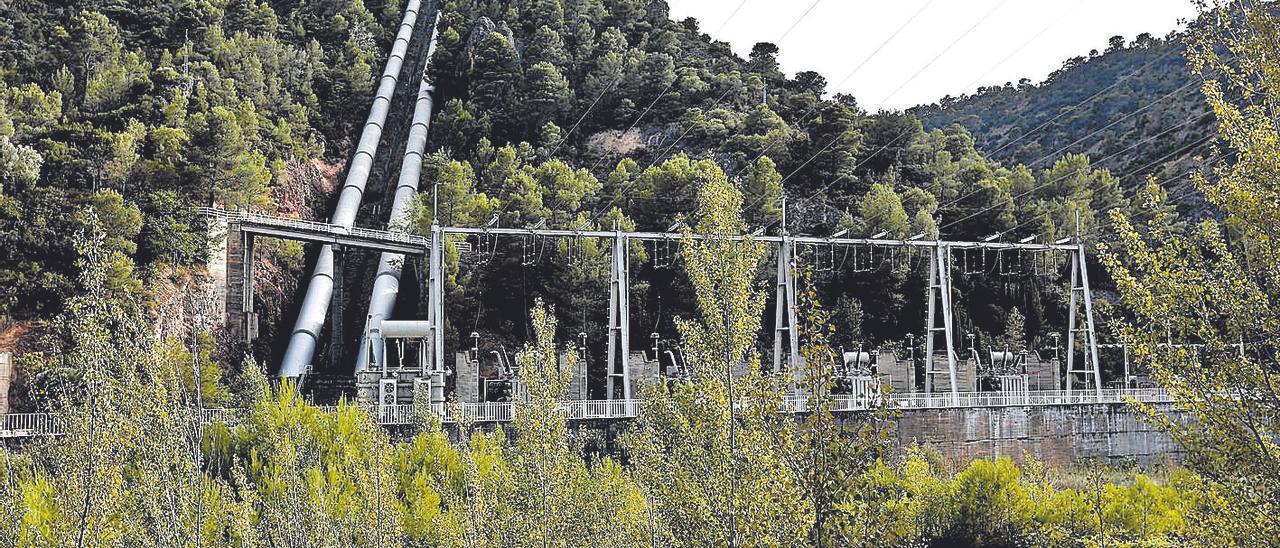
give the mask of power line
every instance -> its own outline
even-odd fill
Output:
[[[838,88],[842,86],[855,75],[869,62],[875,57],[905,29],[909,26],[929,7],[937,0],[928,0],[894,31],[889,37],[884,40],[856,66],[832,87]],[[768,153],[778,144],[778,140],[772,140],[760,153],[729,177],[731,179],[736,177]],[[820,97],[805,113],[796,124],[798,126],[808,121],[816,111],[818,107],[822,102]]]
[[[983,23],[1002,6],[1006,4],[1009,0],[1002,0],[992,8],[981,18],[971,26],[962,34],[954,40],[925,65],[891,93],[877,105],[877,108],[882,110],[884,103],[887,102],[895,96],[904,88],[912,82],[921,74],[933,65],[953,47],[962,40]]]
[[[1163,189],[1165,184],[1176,181],[1179,181],[1186,177],[1195,173],[1198,169],[1202,169],[1206,165],[1221,159],[1226,156],[1221,154],[1204,160],[1199,167],[1190,169],[1184,172],[1156,183]],[[1172,204],[1176,204],[1182,200],[1198,191],[1193,184],[1189,190],[1174,197],[1166,195],[1166,201]],[[1100,224],[1091,230],[1084,233],[1079,237],[1086,238],[1100,236],[1104,226]],[[1132,189],[1136,192],[1127,199],[1134,198],[1141,189],[1136,185]]]
[[[880,102],[880,106],[890,100],[938,61],[957,44],[969,35],[986,21],[1000,8],[1008,2],[1008,0],[1001,0],[961,34],[940,51],[929,61]],[[837,135],[830,142],[783,178],[783,182],[787,181],[819,156],[825,153],[841,140],[842,135]],[[758,207],[767,197],[761,197],[752,207]],[[882,151],[890,145],[886,144],[881,150]],[[890,142],[896,142],[902,135]],[[830,188],[830,184],[823,188]]]
[[[1029,165],[1033,165],[1050,158],[1056,157],[1067,149],[1079,144],[1085,140],[1122,122],[1147,110],[1177,94],[1186,90],[1198,82],[1192,80],[1183,85],[1166,95],[1122,117],[1059,149],[1042,157]]]
[[[1033,192],[1066,179],[1068,177],[1079,173],[1074,171],[1061,176],[1038,184],[1019,194],[1000,201],[969,215],[957,220],[951,222],[939,228],[939,233],[946,229],[973,218],[995,208],[1011,203],[1018,198],[1023,197]],[[1164,161],[1181,151],[1175,150],[1142,167],[1131,172],[1129,175],[1133,175]],[[1195,146],[1201,146],[1211,138],[1205,138],[1202,142]],[[1136,146],[1136,143],[1130,147]]]
[[[894,31],[889,37],[884,40],[850,72],[843,77],[841,81],[834,86],[839,88],[855,75],[868,63],[875,57],[904,30],[909,26],[928,8],[937,0],[928,0]]]
[[[618,70],[612,82],[597,95],[593,101],[571,128],[552,150],[548,157],[554,157],[558,151],[568,140],[597,105],[603,97],[606,94],[614,88],[621,79],[625,71],[625,63],[618,67]],[[746,4],[747,0],[742,0],[717,31],[717,35],[733,18],[742,8]],[[499,218],[505,212],[511,201],[507,200],[500,209],[498,213]],[[717,102],[717,105],[732,88],[730,86]],[[643,114],[630,126],[633,127],[643,118]],[[657,99],[649,106],[650,110]],[[660,99],[665,90],[658,97]],[[669,84],[666,89],[671,87]],[[647,113],[649,109],[644,112]]]
[[[659,154],[654,159],[645,169],[647,170],[663,160],[667,153],[682,141],[692,130],[696,126],[695,122],[691,120],[685,130],[669,145]],[[707,112],[713,110],[721,104],[723,100],[733,88],[729,86],[725,91],[711,106]],[[812,9],[806,11],[792,23],[791,28],[793,28],[809,15]],[[658,145],[660,146],[665,143],[665,139]],[[816,6],[817,2],[813,5]]]
[[[1080,143],[1092,136],[1113,126],[1120,122],[1140,113],[1186,89],[1195,84],[1196,80],[1191,80],[1182,86],[1143,107],[1124,116],[1103,127],[1098,129],[1066,146],[1061,148],[1050,154],[1045,156],[1033,163],[1033,165],[1048,158],[1054,157],[1067,149]],[[1148,140],[1155,137],[1149,137],[1133,144],[1109,156],[1105,159],[1098,162],[1100,164],[1113,157],[1123,152],[1127,151]],[[1168,158],[1179,152],[1176,150],[1148,164],[1129,174],[1132,175]],[[1212,137],[1211,136],[1203,139],[1184,150],[1186,152],[1197,147],[1206,144]],[[955,221],[941,228],[941,230],[973,217],[982,213],[980,212],[967,216],[959,221]],[[1054,181],[1051,181],[1033,188],[1031,190],[1042,187],[1046,184],[1056,183],[1060,178]],[[1186,120],[1182,125],[1188,124],[1192,120]],[[1002,204],[994,204],[990,207],[996,207]],[[973,195],[971,193],[965,197]]]
[[[1010,146],[1019,142],[1030,135],[1046,127],[1064,116],[1097,99],[1107,92],[1116,88],[1134,76],[1144,71],[1170,55],[1176,50],[1172,49],[1139,68],[1127,74],[1105,88],[1054,116],[1033,129],[1027,131],[988,154],[993,157]]]
[[[696,121],[690,120],[687,126],[678,137],[651,161],[641,172],[642,173],[655,166],[660,161],[693,130],[696,125]],[[820,0],[815,2],[795,20],[783,35],[784,37],[811,13],[814,7],[818,4]],[[710,112],[720,105],[723,101],[734,88],[729,85],[724,92],[714,101],[706,112]],[[593,216],[593,220],[597,220],[601,216],[612,206],[616,204],[616,197],[612,200]],[[635,126],[652,107],[652,103],[649,108],[633,123],[631,127]],[[729,19],[745,4],[745,0],[734,10]],[[666,142],[665,138],[657,146],[661,146]],[[621,194],[623,189],[619,189],[617,194]]]
[[[1073,12],[1088,0],[1079,0],[1073,5],[1062,12],[1055,18],[1039,30],[1039,31],[1004,58],[990,67],[963,87],[964,90],[972,89],[975,84],[996,69],[1002,66],[1028,46],[1039,39],[1052,28],[1055,27],[1065,19],[1067,15]]]
[[[618,133],[619,139],[636,127],[661,99],[674,85],[680,78],[676,77],[661,91],[657,95],[654,99],[630,125],[624,130]],[[591,167],[590,171],[594,173],[607,158],[607,156],[602,155],[600,159]]]
[[[553,149],[548,156],[553,158],[560,148],[573,134],[606,94],[614,88],[621,79],[625,68],[625,63],[620,65],[611,83],[600,92],[571,128]]]
[[[1018,198],[1030,192],[1051,184],[1059,182],[1076,173],[1072,172],[1058,177],[1051,181],[1048,181],[1029,190],[1015,197],[1011,197],[1010,200]],[[1118,180],[1142,171],[1166,159],[1180,151],[1175,151],[1157,160],[1149,163],[1135,170],[1129,174],[1118,177]],[[941,203],[937,206],[939,211],[957,203],[977,193],[980,189],[964,196]],[[1131,145],[1096,162],[1096,165],[1100,165],[1117,156],[1132,149],[1137,147],[1141,142]],[[956,222],[962,222],[962,221],[1004,204],[998,203],[985,207],[968,209],[966,210],[978,212]],[[1195,149],[1201,147],[1208,142],[1210,138],[1206,138],[1197,143],[1193,143],[1189,148],[1182,149],[1181,152],[1185,153]],[[878,215],[861,220],[865,225],[880,219]],[[805,200],[810,200],[814,198],[826,189],[824,188],[815,193]],[[801,203],[806,202],[803,199]]]
[[[1140,144],[1163,136],[1175,130],[1179,129],[1197,121],[1195,118],[1189,118],[1182,123],[1161,132],[1161,133],[1144,138],[1124,149],[1120,152],[1124,152],[1134,148]],[[1114,125],[1114,122],[1106,127],[1094,131],[1074,143],[1055,152],[1045,156],[1025,166],[1031,167],[1047,159],[1056,158],[1060,157],[1059,154],[1068,148]],[[947,204],[940,205],[940,208],[966,199],[981,191],[981,189],[975,189],[969,193],[952,200]],[[1101,164],[1117,155],[1116,152],[1105,158],[1096,162]],[[1147,105],[1148,108],[1153,105]],[[1136,114],[1136,112],[1129,115]]]
[[[715,32],[715,34],[719,34],[738,14],[745,5],[748,0],[742,0],[734,9],[726,19],[720,25]]]
[[[847,177],[847,174],[843,174],[825,185],[806,198],[799,200],[800,204],[808,203],[823,193],[833,185]],[[885,150],[899,139],[912,132],[908,130],[901,133],[895,138],[858,164],[852,171],[855,171]],[[1159,136],[1148,137],[1102,159],[1095,163],[1100,165],[1115,157],[1136,147],[1143,142],[1159,137]],[[938,204],[938,210],[951,206],[981,191],[981,189],[977,189],[963,196]],[[1184,153],[1206,144],[1210,138],[1206,138],[1183,150]],[[878,216],[861,220],[866,224],[878,219]],[[1140,171],[1152,166],[1156,162],[1152,162],[1134,171]],[[1051,184],[1063,180],[1067,176],[1063,176],[1045,184]],[[999,204],[980,209],[979,214],[999,205]],[[1189,121],[1173,128],[1176,129],[1190,122]],[[1168,158],[1171,154],[1165,156],[1162,160]],[[776,223],[770,223],[766,229]],[[1031,190],[1045,186],[1041,185]],[[754,205],[759,205],[760,201]]]
[[[1090,138],[1122,121],[1132,117],[1166,100],[1195,83],[1191,81],[1170,93],[1146,105],[1139,109],[1129,113],[1103,127],[1093,131],[1072,143],[1038,159],[1026,166],[1030,167],[1046,160],[1058,157],[1069,148]],[[1172,128],[1155,135],[1147,137],[1134,143],[1127,147],[1095,162],[1100,165],[1124,152],[1131,150],[1143,143],[1162,136],[1193,123],[1197,119],[1191,118]],[[939,209],[966,199],[981,191],[983,189],[975,189],[967,194],[939,205]],[[1207,138],[1197,144],[1203,144]]]
[[[660,100],[674,85],[680,79],[676,77],[659,92],[655,98],[633,122],[629,125],[627,129],[619,133],[620,137],[635,128],[649,113]],[[719,34],[728,23],[733,19],[746,3],[746,0],[743,0],[717,30],[715,34]],[[796,20],[788,30],[787,33],[797,25],[821,0],[817,0],[800,18]],[[590,171],[595,172],[607,157],[603,156],[592,166]],[[717,99],[716,104],[718,105],[720,101]]]
[[[804,19],[820,4],[822,0],[815,0],[789,28],[778,38],[776,42],[779,43],[785,39],[799,24]]]
[[[1014,234],[1018,230],[1032,223],[1044,220],[1043,216],[1034,216],[1014,227],[1000,231],[1001,235]],[[1081,239],[1086,239],[1096,236],[1100,236],[1102,231],[1110,223],[1104,222],[1095,226],[1090,230],[1076,236]],[[1180,180],[1196,172],[1198,168],[1194,168],[1156,183],[1163,188],[1165,184]],[[1132,200],[1141,190],[1141,184],[1136,184],[1122,189],[1122,191],[1133,190],[1132,195],[1125,191],[1125,200]],[[1176,197],[1167,197],[1166,202],[1175,203],[1197,191],[1194,186],[1191,190]],[[1223,154],[1202,161],[1202,167],[1223,157]],[[1118,208],[1114,207],[1103,212],[1104,215]],[[1136,171],[1127,175],[1136,175]]]
[[[1062,116],[1077,109],[1086,104],[1096,99],[1109,90],[1114,88],[1132,76],[1141,72],[1172,53],[1172,50],[1162,55],[1158,58],[1148,63],[1143,67],[1128,74],[1110,86],[1075,105],[1034,129],[1024,133],[1013,141],[988,154],[987,157],[992,157],[1006,147],[1045,127]],[[1170,93],[1136,111],[1132,112],[1100,129],[1096,130],[1067,146],[1060,149],[1056,152],[1041,158],[1029,165],[1034,165],[1047,159],[1055,156],[1059,153],[1079,143],[1100,132],[1110,128],[1124,120],[1138,114],[1167,99],[1173,95],[1193,85],[1195,82],[1191,81]],[[836,183],[848,176],[848,174],[842,175],[821,188],[818,192],[801,202],[802,203],[810,201],[815,198],[822,192],[824,192]],[[876,152],[873,157],[889,147],[887,145]],[[908,129],[903,133],[908,133],[912,130]],[[900,134],[898,138],[903,137]],[[892,142],[896,142],[897,138]]]

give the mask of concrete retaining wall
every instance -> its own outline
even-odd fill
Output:
[[[1100,404],[1096,405],[1077,405],[919,410],[904,411],[894,423],[893,434],[901,448],[916,442],[937,449],[950,465],[963,465],[975,459],[1008,456],[1020,461],[1029,455],[1051,466],[1066,466],[1088,459],[1100,459],[1114,464],[1130,462],[1146,466],[1180,461],[1183,453],[1167,434],[1146,423],[1133,408],[1126,404]],[[1156,406],[1163,411],[1179,415],[1170,405]]]
[[[895,439],[900,450],[914,443],[937,450],[949,467],[960,469],[974,460],[1007,456],[1022,463],[1028,455],[1052,467],[1066,467],[1090,460],[1100,460],[1112,465],[1127,464],[1153,466],[1181,462],[1183,453],[1167,434],[1147,424],[1134,409],[1126,404],[1075,405],[914,410],[904,410],[889,425],[891,438]],[[570,421],[570,426],[589,446],[610,452],[617,450],[617,438],[628,429],[630,421],[625,418]],[[867,417],[867,413],[836,413],[852,429]],[[1154,406],[1178,418],[1182,415],[1167,403]],[[488,430],[496,427],[497,423],[483,423],[476,426]]]

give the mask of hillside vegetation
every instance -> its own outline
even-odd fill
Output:
[[[1068,59],[1043,82],[1033,83],[1028,80],[981,88],[971,95],[944,98],[935,104],[911,109],[930,128],[943,128],[960,123],[974,136],[977,149],[1002,162],[1042,167],[1065,153],[1085,153],[1116,174],[1126,186],[1140,185],[1148,176],[1154,176],[1174,195],[1184,201],[1199,201],[1191,190],[1189,171],[1201,165],[1196,159],[1212,156],[1209,140],[1215,133],[1215,120],[1201,97],[1199,79],[1190,79],[1186,58],[1186,33],[1178,32],[1161,39],[1145,34],[1127,42],[1123,36],[1112,37],[1107,49]]]
[[[1117,172],[1097,167],[1089,156],[1066,151],[1033,165],[996,161],[980,152],[970,131],[956,123],[930,130],[915,114],[864,112],[853,95],[829,94],[825,77],[812,71],[785,76],[777,63],[777,45],[759,42],[744,59],[700,29],[697,20],[669,21],[664,3],[635,0],[545,0],[523,3],[452,0],[442,3],[441,44],[431,69],[438,89],[438,109],[432,130],[427,179],[439,181],[439,218],[446,224],[481,226],[495,217],[502,226],[613,227],[665,230],[694,211],[693,195],[716,165],[752,198],[743,206],[751,230],[779,233],[785,196],[790,234],[823,234],[845,229],[854,236],[929,237],[976,241],[998,233],[1006,240],[1051,241],[1077,233],[1090,242],[1102,234],[1099,221],[1109,209],[1139,212],[1138,187],[1123,188]],[[459,254],[452,280],[448,314],[456,323],[449,336],[456,342],[476,328],[510,347],[523,339],[525,330],[511,321],[536,296],[560,306],[568,333],[586,332],[594,343],[602,341],[607,248],[590,244],[580,260],[568,261],[568,248],[551,249],[533,263],[518,243],[509,242],[498,256]],[[923,328],[920,258],[913,268],[893,267],[887,257],[853,259],[806,250],[801,260],[821,270],[843,267],[814,275],[824,302],[838,304],[840,345],[896,341]],[[992,257],[971,257],[973,278],[962,280],[960,324],[985,346],[1005,331],[1008,312],[1017,307],[1030,320],[1020,337],[1044,347],[1049,331],[1065,324],[1065,296],[1053,283],[1063,262],[1048,261],[1040,283],[1027,256],[1018,267],[999,267]],[[637,249],[636,325],[674,335],[673,315],[688,313],[685,284],[644,259],[663,250]],[[417,227],[424,231],[435,215],[425,199]],[[1186,76],[1167,70],[1169,82]]]
[[[972,133],[960,124],[923,123],[914,113],[866,113],[852,95],[829,94],[824,76],[807,70],[788,77],[779,69],[776,45],[759,42],[744,59],[700,29],[696,20],[671,21],[663,0],[540,0],[529,2],[450,0],[441,3],[440,46],[430,68],[438,99],[424,175],[439,194],[440,218],[446,224],[524,226],[668,229],[695,210],[694,196],[715,166],[752,197],[743,207],[751,230],[779,233],[785,197],[789,233],[870,236],[1056,240],[1079,233],[1089,242],[1101,236],[1104,211],[1150,209],[1112,166],[1134,164],[1152,149],[1125,135],[1021,164],[983,155]],[[21,318],[49,318],[74,291],[71,243],[83,223],[76,211],[92,203],[112,236],[113,285],[131,292],[178,268],[204,265],[210,244],[196,207],[211,204],[324,219],[327,163],[345,161],[401,7],[334,0],[298,4],[247,0],[233,2],[108,4],[93,12],[40,3],[8,8],[4,31],[23,47],[1,53],[5,174],[0,215],[0,313]],[[520,321],[533,297],[558,305],[568,333],[586,333],[594,345],[603,342],[607,246],[587,241],[581,250],[500,241],[497,255],[450,253],[449,308],[451,346],[474,330],[511,349],[527,338]],[[838,309],[840,346],[891,344],[922,328],[923,274],[919,257],[855,257],[805,248],[800,259],[813,267],[822,299]],[[1065,294],[1054,284],[1063,260],[988,256],[966,258],[972,278],[957,279],[960,329],[985,346],[1004,336],[1013,309],[1028,320],[1015,337],[1038,349],[1065,323]],[[687,281],[645,259],[666,250],[635,250],[637,322],[667,338],[675,335],[674,316],[690,313]],[[267,244],[279,271],[264,276],[265,358],[277,357],[282,340],[271,345],[271,333],[288,328],[291,290],[305,259],[298,245]],[[1174,46],[1154,39],[1086,63]],[[1118,113],[1141,107],[1149,87],[1134,87],[1130,104],[1104,103]],[[1180,72],[1160,63],[1162,78],[1133,78],[1173,86]],[[415,226],[422,231],[436,215],[424,198]],[[370,203],[360,218],[377,225],[380,217]],[[1078,68],[1057,80],[1086,80]],[[1059,138],[1050,132],[1043,148],[1054,148]]]
[[[366,405],[316,406],[288,380],[269,380],[270,366],[218,345],[218,318],[186,281],[200,276],[210,243],[195,208],[206,203],[321,218],[300,190],[345,159],[402,5],[344,0],[102,0],[85,9],[50,0],[0,5],[0,315],[45,321],[48,341],[16,358],[24,406],[55,414],[62,433],[0,448],[0,544],[7,546],[930,546],[1280,546],[1280,399],[1275,390],[1280,274],[1277,125],[1280,24],[1257,11],[1243,28],[1211,27],[1192,37],[1192,73],[1145,78],[1150,86],[1209,80],[1202,92],[1220,127],[1217,145],[1233,152],[1193,180],[1226,220],[1189,226],[1157,180],[1141,188],[1101,159],[1066,149],[1043,161],[1000,155],[960,124],[923,123],[915,113],[865,113],[850,95],[827,96],[821,75],[780,73],[776,46],[761,42],[745,60],[687,21],[670,22],[664,0],[448,0],[441,3],[440,47],[430,71],[439,92],[423,188],[410,231],[430,225],[638,228],[736,236],[633,247],[635,329],[661,331],[687,358],[682,376],[639,388],[642,404],[613,447],[569,424],[564,408],[576,360],[593,358],[564,344],[584,332],[600,348],[607,275],[607,242],[455,239],[445,248],[450,350],[471,331],[514,350],[519,385],[527,389],[506,426],[485,431],[449,402],[452,424],[420,404],[404,428],[383,428]],[[1110,336],[1133,346],[1134,365],[1152,372],[1192,424],[1172,423],[1162,407],[1135,406],[1187,448],[1187,468],[1147,476],[1086,461],[1083,474],[1046,470],[1033,460],[984,459],[950,471],[926,447],[893,451],[889,405],[837,415],[832,356],[842,347],[869,342],[888,346],[922,328],[923,256],[838,256],[833,248],[801,249],[801,378],[765,371],[768,249],[751,234],[836,232],[867,236],[1048,241],[1075,236],[1102,257],[1111,280],[1094,278]],[[1037,347],[1066,324],[1063,257],[956,254],[957,329],[983,344]],[[1054,77],[1096,91],[1077,71],[1172,44],[1141,40]],[[301,271],[298,245],[263,250]],[[804,414],[783,407],[796,385],[809,396]],[[1117,135],[1116,154],[1141,147],[1147,135]]]
[[[194,208],[209,205],[311,214],[308,202],[295,197],[315,192],[319,177],[310,159],[345,162],[355,128],[371,90],[402,7],[398,0],[368,6],[358,0],[271,3],[263,0],[95,2],[93,10],[75,3],[35,0],[0,3],[0,168],[0,315],[47,317],[60,309],[65,298],[75,290],[74,242],[85,226],[80,210],[92,205],[110,234],[113,286],[135,292],[158,266],[204,265],[208,251],[204,223]]]

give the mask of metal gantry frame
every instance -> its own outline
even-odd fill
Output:
[[[950,385],[950,392],[953,398],[958,397],[957,356],[955,350],[954,339],[951,276],[951,249],[947,243],[938,241],[930,256],[930,271],[928,281],[928,288],[925,342],[926,340],[925,365],[925,393],[931,393],[933,381],[933,362],[935,354],[935,337],[940,331],[944,336],[944,341]],[[942,326],[936,324],[941,314]]]
[[[797,236],[711,236],[665,232],[643,232],[583,230],[447,227],[434,223],[425,253],[428,257],[428,317],[433,339],[428,359],[432,372],[446,371],[443,342],[444,311],[443,250],[447,236],[491,238],[501,237],[566,238],[578,240],[589,238],[612,240],[608,342],[609,354],[610,398],[613,392],[613,379],[619,376],[623,379],[623,399],[631,399],[629,320],[629,246],[632,241],[667,243],[687,238],[697,240],[712,238],[777,244],[776,297],[774,348],[774,372],[800,366],[794,251],[796,245],[903,249],[918,249],[929,253],[928,308],[926,312],[926,360],[932,360],[937,345],[936,336],[941,332],[947,358],[952,398],[959,393],[952,293],[954,253],[974,250],[1042,253],[1065,252],[1071,257],[1070,292],[1068,316],[1067,391],[1075,390],[1072,375],[1092,376],[1095,393],[1101,394],[1102,387],[1096,330],[1084,244],[1078,241],[1055,244],[817,237]],[[1077,368],[1075,337],[1084,333],[1085,363]],[[244,262],[246,287],[252,288],[252,264],[247,254]],[[926,374],[926,391],[931,391],[932,379]],[[253,240],[246,240],[244,254],[251,248]],[[253,297],[245,296],[246,307]],[[926,363],[927,373],[932,364]]]
[[[1091,291],[1085,261],[1086,253],[1083,243],[1055,244],[849,238],[827,238],[783,235],[777,236],[709,236],[662,232],[586,231],[575,230],[442,227],[438,231],[444,234],[495,236],[532,236],[550,238],[596,238],[613,240],[610,292],[609,371],[612,379],[620,366],[624,383],[624,398],[630,399],[629,354],[629,271],[627,248],[630,240],[667,242],[684,239],[727,238],[732,241],[748,240],[777,244],[776,298],[773,371],[780,372],[800,366],[795,273],[795,245],[909,249],[916,248],[928,251],[930,259],[929,292],[927,316],[926,359],[931,360],[937,343],[935,335],[942,334],[947,360],[951,397],[958,397],[959,389],[952,292],[953,254],[960,250],[1007,252],[1068,252],[1072,258],[1072,298],[1069,311],[1069,332],[1086,334],[1086,369],[1075,370],[1074,348],[1069,341],[1067,370],[1076,374],[1092,375],[1096,392],[1102,389]],[[1077,297],[1084,304],[1084,322],[1078,321]],[[443,305],[433,304],[430,309],[443,318]],[[433,262],[441,259],[434,251],[431,255]],[[433,264],[432,273],[443,267]],[[442,295],[443,291],[433,290],[432,295]],[[926,384],[932,383],[926,374]]]
[[[429,358],[432,372],[443,372],[445,368],[443,341],[443,327],[444,317],[443,296],[444,292],[443,269],[443,246],[445,230],[437,222],[433,222],[431,230],[431,244],[429,252],[428,299],[428,321],[431,329],[432,349]]]
[[[614,399],[616,377],[621,377],[622,385],[622,400],[631,400],[632,393],[630,369],[629,308],[629,247],[627,234],[620,230],[615,230],[611,258],[609,321],[607,349],[608,368],[607,399]]]
[[[1074,375],[1092,376],[1095,392],[1099,397],[1102,392],[1102,383],[1098,353],[1098,346],[1088,274],[1086,252],[1083,243],[1076,242],[1070,251],[1071,259],[1070,290],[1067,341],[1066,391],[1069,397],[1073,392]],[[1083,368],[1076,369],[1075,349],[1077,333],[1083,333],[1085,337],[1085,363]],[[1079,323],[1077,305],[1083,303],[1085,327],[1078,327]]]
[[[795,280],[795,261],[792,242],[785,234],[780,238],[777,256],[776,296],[774,339],[773,372],[778,375],[788,370],[797,376],[800,370],[799,339],[797,320],[796,285]],[[784,363],[784,346],[786,346],[785,357]]]

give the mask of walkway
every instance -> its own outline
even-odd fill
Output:
[[[1093,391],[1035,391],[1019,393],[982,392],[951,394],[895,394],[887,397],[888,407],[903,410],[968,408],[1104,405],[1135,403],[1172,403],[1170,396],[1162,389],[1105,389],[1100,396]],[[422,411],[435,414],[446,422],[493,423],[511,422],[519,407],[510,402],[438,404]],[[568,420],[623,420],[635,417],[643,403],[639,400],[583,400],[567,402],[564,407]],[[11,413],[0,416],[0,438],[25,438],[60,434],[61,430],[51,413]],[[414,424],[418,410],[410,403],[369,408],[379,424],[386,426],[402,426]],[[833,412],[854,412],[872,410],[879,402],[877,397],[841,395],[835,398],[832,408]],[[244,412],[239,409],[206,409],[203,416],[206,423],[234,423]],[[802,396],[787,396],[783,403],[787,411],[801,413],[810,411],[809,398]],[[335,406],[326,406],[321,409],[334,410]]]

